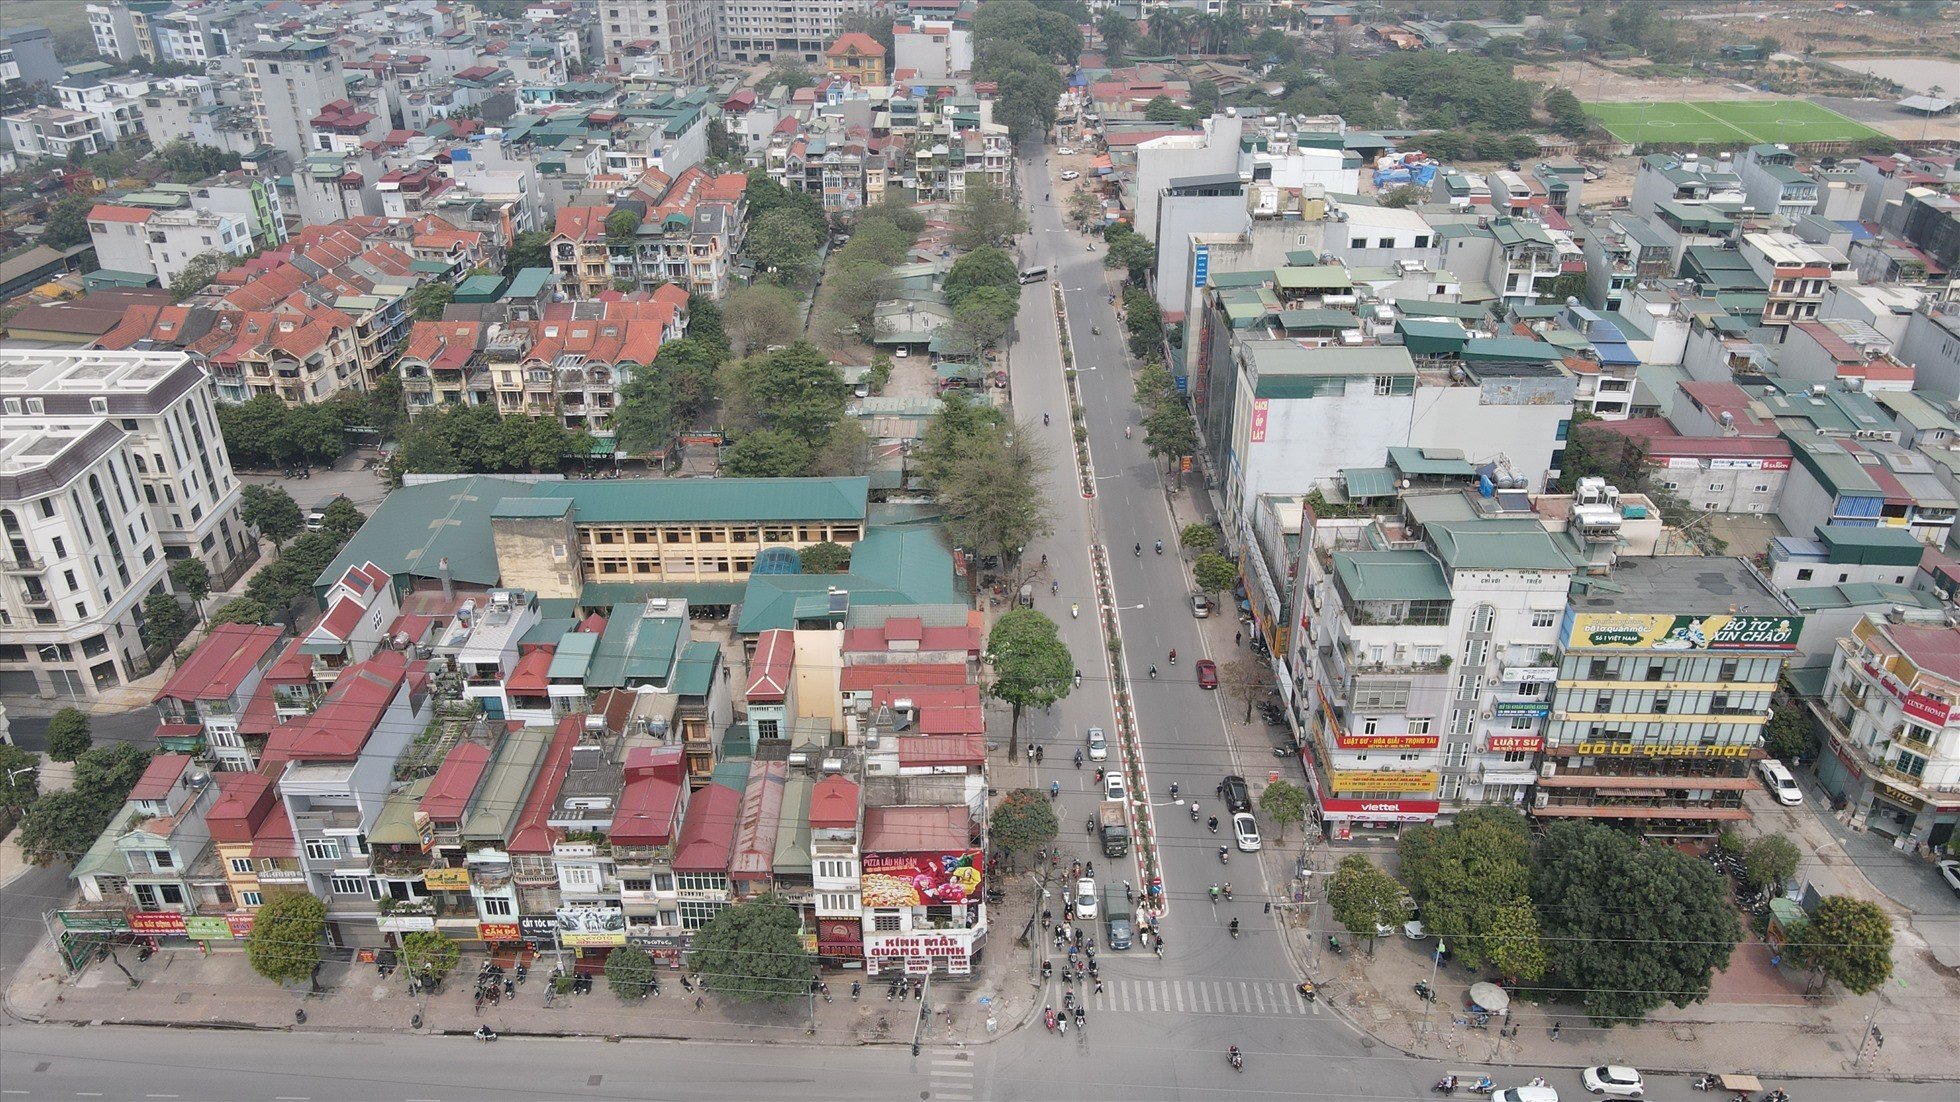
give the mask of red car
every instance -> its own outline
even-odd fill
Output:
[[[1215,662],[1208,659],[1197,661],[1195,666],[1198,683],[1201,689],[1214,690],[1218,688],[1218,674]]]

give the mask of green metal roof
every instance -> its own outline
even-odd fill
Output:
[[[563,636],[558,643],[547,673],[548,680],[571,679],[583,681],[600,640],[600,635],[588,632],[575,632]]]
[[[495,302],[503,291],[504,282],[501,276],[485,273],[468,276],[455,288],[455,300],[459,302]]]
[[[781,824],[776,837],[772,866],[776,875],[808,874],[812,869],[811,847],[812,831],[808,816],[815,781],[813,777],[801,773],[789,776],[785,784],[781,804]]]
[[[1475,468],[1458,452],[1448,449],[1426,449],[1414,447],[1389,447],[1387,452],[1391,466],[1410,476],[1445,477],[1475,477]]]
[[[1259,376],[1259,396],[1282,396],[1268,394],[1267,385],[1288,376],[1311,377],[1353,377],[1383,375],[1414,375],[1416,371],[1413,361],[1406,349],[1390,346],[1335,347],[1307,349],[1290,340],[1259,340],[1245,342],[1244,348],[1253,359]]]
[[[1783,592],[1803,613],[1874,606],[1902,605],[1930,609],[1940,608],[1941,600],[1936,594],[1915,590],[1907,586],[1882,583],[1847,583],[1834,585],[1790,587]]]
[[[553,276],[549,268],[526,268],[519,271],[511,280],[503,295],[504,299],[523,298],[534,298],[541,294]]]
[[[1905,528],[1883,527],[1858,527],[1843,525],[1827,525],[1816,529],[1818,539],[1826,546],[1828,562],[1873,565],[1890,565],[1916,567],[1924,556],[1925,546]]]
[[[841,575],[752,575],[743,596],[737,632],[746,635],[772,628],[794,628],[798,619],[798,604],[806,597],[823,597],[831,586],[848,594],[851,607],[895,607],[960,604],[964,601],[952,570],[950,553],[938,526],[913,527],[877,526],[852,548],[851,570]]]
[[[1290,290],[1345,290],[1352,287],[1352,279],[1346,268],[1340,265],[1317,265],[1308,267],[1283,267],[1273,270],[1273,281],[1280,288]]]
[[[1493,519],[1431,526],[1426,529],[1444,563],[1454,570],[1472,569],[1491,570],[1570,570],[1573,564],[1538,521],[1520,518],[1515,520]]]
[[[1451,591],[1440,564],[1428,554],[1420,551],[1336,552],[1333,556],[1335,569],[1347,593],[1356,601],[1438,601],[1451,599]]]
[[[1447,317],[1470,321],[1488,320],[1491,316],[1488,307],[1474,303],[1456,303],[1436,301],[1416,301],[1402,300],[1397,302],[1397,307],[1403,315],[1413,318],[1432,317]]]
[[[529,792],[554,733],[549,727],[525,727],[507,736],[460,825],[460,834],[467,841],[507,842],[510,828]]]
[[[408,787],[390,796],[377,816],[368,834],[369,841],[373,843],[396,845],[418,845],[422,839],[415,827],[414,819],[421,799],[433,782],[434,776],[420,778]]]
[[[1305,329],[1354,329],[1360,326],[1359,318],[1351,311],[1336,309],[1318,308],[1279,311],[1278,319],[1282,327],[1288,330]]]
[[[128,872],[127,862],[117,849],[117,842],[137,815],[133,805],[125,803],[112,818],[71,871],[70,879],[106,872],[122,875]]]
[[[607,626],[588,668],[585,682],[588,688],[625,688],[643,684],[666,684],[687,622],[680,616],[643,616],[644,605],[615,605],[608,615]]]
[[[1396,482],[1393,471],[1386,467],[1343,468],[1340,473],[1344,483],[1347,496],[1351,499],[1362,499],[1395,496]]]
[[[1542,341],[1525,338],[1500,337],[1496,338],[1473,338],[1466,342],[1462,354],[1464,361],[1518,361],[1560,362],[1563,358],[1559,349]]]
[[[507,497],[498,502],[491,512],[492,518],[555,518],[563,516],[575,507],[575,501],[566,497],[547,496],[543,497]]]
[[[491,514],[507,493],[527,494],[525,485],[482,476],[406,486],[391,492],[315,582],[316,594],[322,594],[351,567],[372,561],[400,580],[406,577],[436,578],[440,559],[448,558],[451,576],[459,583],[493,586],[500,580],[499,569],[489,531]]]
[[[688,642],[683,648],[669,688],[675,695],[705,697],[710,693],[716,668],[719,664],[720,645],[711,641],[700,640]]]
[[[1269,272],[1258,270],[1250,271],[1213,271],[1208,278],[1208,285],[1215,288],[1254,287],[1265,285],[1269,277]]]

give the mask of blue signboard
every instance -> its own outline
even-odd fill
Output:
[[[1207,282],[1209,263],[1209,245],[1199,245],[1194,250],[1194,265],[1193,288],[1203,288]]]

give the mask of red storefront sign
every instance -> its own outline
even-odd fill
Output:
[[[1388,800],[1340,798],[1329,798],[1321,800],[1322,818],[1329,820],[1419,822],[1431,820],[1439,813],[1440,801],[1424,799]]]
[[[1356,750],[1416,749],[1436,749],[1440,743],[1440,735],[1398,734],[1353,734],[1341,733],[1336,736],[1337,748]]]
[[[1487,749],[1493,751],[1536,751],[1542,748],[1543,742],[1542,736],[1535,734],[1493,734],[1486,737]]]
[[[523,940],[521,925],[514,923],[499,923],[479,922],[479,938],[486,942],[511,942]]]
[[[1899,701],[1904,712],[1909,716],[1936,729],[1944,727],[1950,718],[1950,706],[1944,699],[1909,689],[1887,670],[1866,661],[1864,668],[1889,694]]]
[[[186,928],[184,914],[176,912],[132,912],[129,917],[131,932],[156,935],[184,935]]]
[[[226,920],[235,938],[243,938],[248,936],[253,928],[255,917],[255,912],[236,911],[225,914]]]
[[[1249,432],[1250,442],[1256,443],[1266,441],[1270,399],[1255,399],[1252,406],[1250,428]]]

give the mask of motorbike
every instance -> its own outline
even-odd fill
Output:
[[[1234,918],[1230,925],[1230,931],[1231,935],[1234,940],[1238,939],[1240,932],[1238,919]]]
[[[1313,1002],[1317,997],[1317,988],[1311,980],[1304,980],[1296,986],[1296,991],[1309,1002]]]
[[[1221,864],[1229,864],[1229,852],[1228,848],[1224,846],[1219,846],[1218,854]]]
[[[1229,1062],[1235,1071],[1242,1072],[1243,1068],[1243,1058],[1241,1053],[1237,1046],[1232,1046],[1229,1052]]]
[[[478,1027],[472,1034],[477,1039],[486,1043],[495,1042],[498,1038],[497,1032],[486,1025]]]
[[[1294,747],[1286,746],[1276,746],[1272,748],[1272,755],[1277,758],[1287,758],[1293,756],[1297,751]]]
[[[1472,1093],[1486,1096],[1492,1094],[1496,1089],[1493,1080],[1488,1076],[1483,1076],[1466,1088]]]
[[[1044,1007],[1044,1018],[1047,1029],[1052,1032],[1055,1028],[1057,1018],[1052,1006]]]
[[[1155,541],[1155,550],[1156,554],[1161,555],[1163,551],[1163,542],[1160,540]]]
[[[1080,688],[1082,681],[1082,675],[1079,670],[1074,673],[1074,687]]]
[[[1414,992],[1423,1000],[1429,1002],[1436,1002],[1436,995],[1433,989],[1427,981],[1419,981],[1413,985]]]
[[[1706,1092],[1716,1089],[1720,1084],[1719,1078],[1712,1074],[1702,1074],[1695,1079],[1691,1085],[1694,1090]]]
[[[1449,1096],[1454,1094],[1458,1084],[1456,1077],[1452,1075],[1445,1077],[1432,1086],[1432,1092]]]
[[[1194,823],[1199,820],[1199,810],[1194,802],[1190,809],[1191,818]]]
[[[1079,604],[1071,602],[1071,618],[1079,618]]]
[[[1219,823],[1216,816],[1212,816],[1207,819],[1207,824],[1211,833],[1216,834],[1219,828]]]

